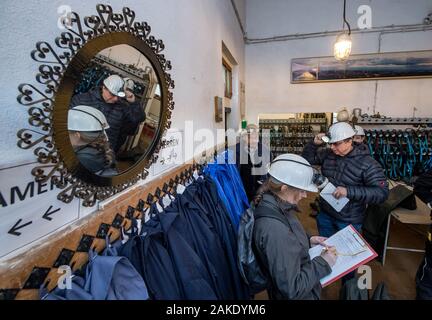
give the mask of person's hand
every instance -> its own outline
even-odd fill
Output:
[[[322,252],[320,256],[328,263],[330,267],[332,267],[336,264],[337,258],[337,252],[335,247],[333,246],[326,246],[326,247]]]
[[[135,96],[132,91],[128,90],[125,91],[126,99],[129,103],[134,103],[135,101]]]
[[[337,187],[335,191],[333,192],[333,196],[337,199],[344,197],[347,197],[347,189],[344,187]]]
[[[314,144],[317,145],[321,145],[325,142],[322,139],[323,136],[325,136],[325,133],[321,133],[317,134],[314,138]]]
[[[317,245],[324,245],[325,247],[324,241],[328,239],[326,237],[316,236],[312,236],[310,239],[310,243],[312,247],[313,247]]]

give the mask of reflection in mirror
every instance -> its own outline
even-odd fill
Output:
[[[82,165],[91,172],[103,176],[112,176],[122,173],[139,161],[151,145],[159,126],[161,114],[161,91],[157,76],[149,60],[140,52],[131,46],[122,44],[110,47],[101,51],[94,57],[81,75],[77,75],[78,80],[71,102],[68,117],[68,127],[70,139],[76,155]]]

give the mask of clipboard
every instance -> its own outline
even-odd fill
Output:
[[[330,246],[335,246],[338,254],[338,258],[335,265],[332,268],[332,272],[327,276],[319,280],[322,286],[323,287],[327,286],[341,278],[352,271],[376,258],[378,255],[368,243],[364,239],[358,231],[351,225],[349,225],[326,240],[325,243]],[[320,255],[324,247],[320,245],[317,245],[309,250],[310,259],[312,259]]]

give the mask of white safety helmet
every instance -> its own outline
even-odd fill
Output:
[[[295,154],[282,154],[274,159],[271,164],[268,172],[271,177],[284,184],[303,190],[313,192],[317,192],[318,190],[316,186],[313,182],[314,177],[314,173],[313,169],[307,160],[300,156]]]
[[[364,130],[361,126],[357,125],[355,125],[354,128],[356,132],[355,136],[356,135],[361,136],[365,136],[365,134]]]
[[[322,137],[322,140],[327,143],[333,143],[344,140],[350,138],[352,138],[356,133],[351,125],[346,122],[338,122],[330,126],[328,133],[327,134],[327,135]]]
[[[104,86],[108,89],[108,91],[114,95],[122,98],[125,97],[125,93],[123,90],[124,82],[122,78],[120,76],[116,75],[110,75],[110,76],[106,78],[103,82]]]
[[[102,112],[93,107],[82,105],[80,105],[73,108],[68,111],[68,130],[75,131],[102,131],[109,128],[106,118]]]

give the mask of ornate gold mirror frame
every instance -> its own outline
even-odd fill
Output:
[[[55,47],[44,41],[36,42],[36,49],[31,52],[31,57],[40,64],[36,79],[39,87],[26,83],[19,85],[18,102],[28,108],[30,125],[37,129],[22,129],[18,131],[18,146],[23,149],[33,149],[39,164],[32,171],[36,181],[45,182],[49,181],[62,190],[58,195],[59,200],[69,203],[76,197],[82,199],[84,206],[93,206],[97,200],[103,200],[125,189],[148,176],[150,165],[157,160],[157,154],[161,147],[161,137],[171,124],[170,119],[174,108],[173,95],[170,89],[174,89],[174,82],[168,72],[171,68],[171,64],[162,53],[165,47],[162,41],[150,35],[151,27],[145,22],[135,22],[135,12],[125,6],[120,13],[114,13],[109,5],[97,4],[97,15],[85,16],[82,20],[77,13],[72,12],[69,19],[62,20],[66,29],[55,40]],[[121,174],[110,177],[102,177],[90,172],[80,164],[72,148],[67,129],[67,119],[70,101],[79,75],[97,53],[106,48],[122,44],[130,45],[142,53],[150,62],[158,77],[161,91],[161,111],[159,124],[154,138],[147,150],[135,164]]]

